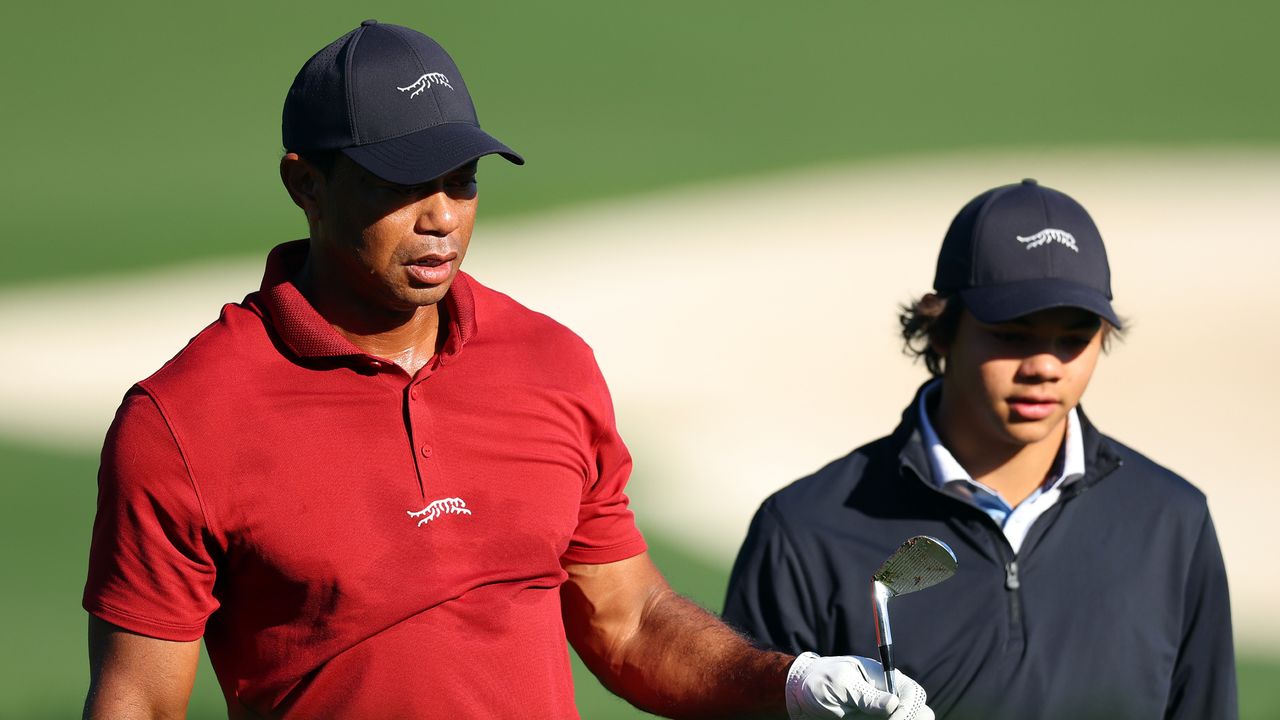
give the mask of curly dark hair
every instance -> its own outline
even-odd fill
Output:
[[[904,345],[903,352],[915,360],[922,359],[931,375],[940,377],[944,371],[944,357],[934,348],[935,344],[950,345],[955,335],[964,307],[959,297],[929,293],[910,303],[899,305],[899,322]]]
[[[899,307],[899,321],[903,343],[903,352],[915,360],[922,359],[931,375],[940,376],[945,372],[945,358],[935,349],[935,345],[949,346],[954,339],[964,308],[962,300],[956,295],[930,293]],[[1123,332],[1103,318],[1102,323],[1102,348],[1104,352],[1109,350],[1113,338],[1123,339]],[[1121,317],[1122,322],[1128,325],[1128,321]]]

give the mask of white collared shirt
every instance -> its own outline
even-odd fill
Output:
[[[1065,440],[1049,474],[1035,491],[1015,507],[1011,507],[996,490],[974,480],[941,442],[932,425],[927,409],[929,399],[940,390],[941,380],[935,380],[924,388],[920,395],[918,410],[921,432],[929,461],[932,481],[938,488],[966,499],[990,516],[1002,529],[1014,552],[1018,552],[1033,522],[1057,502],[1064,486],[1084,476],[1085,468],[1082,432],[1076,408],[1069,410]]]

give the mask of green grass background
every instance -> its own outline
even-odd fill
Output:
[[[527,156],[524,169],[489,160],[482,168],[482,218],[533,214],[589,201],[793,167],[969,149],[1018,148],[1031,152],[1067,146],[1274,146],[1280,139],[1280,95],[1274,91],[1280,6],[1266,1],[1142,3],[1090,0],[1065,3],[1016,1],[887,3],[852,0],[792,3],[740,2],[385,2],[229,2],[200,6],[153,2],[7,4],[0,12],[8,36],[0,48],[4,99],[0,120],[8,142],[0,175],[0,288],[232,254],[257,253],[304,230],[276,177],[281,99],[296,70],[312,52],[369,16],[431,32],[450,49],[464,72],[486,127]],[[0,718],[74,717],[85,688],[84,616],[78,605],[93,504],[96,458],[0,442],[0,624]],[[651,536],[656,556],[677,587],[718,609],[727,569],[707,565],[660,536]],[[1246,719],[1280,718],[1279,657],[1241,658],[1242,703]],[[578,669],[580,701],[584,718],[628,717],[633,714]],[[220,717],[222,702],[207,666],[199,679],[191,717]]]
[[[276,171],[283,94],[305,58],[368,15],[433,32],[452,52],[474,93],[483,125],[528,157],[525,169],[490,161],[483,171],[483,218],[538,211],[597,198],[800,165],[958,149],[1017,146],[1031,150],[1071,144],[1151,145],[1275,143],[1280,136],[1280,95],[1274,91],[1280,6],[1267,0],[1145,3],[1098,0],[1052,3],[1021,0],[884,2],[849,0],[784,3],[752,1],[551,2],[376,2],[318,2],[130,3],[26,3],[0,10],[8,32],[0,52],[5,81],[5,173],[0,173],[0,216],[6,248],[0,282],[7,284],[262,249],[301,232],[300,216],[279,187]]]

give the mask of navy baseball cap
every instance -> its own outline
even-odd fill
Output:
[[[426,35],[405,27],[368,20],[313,55],[297,74],[285,100],[282,129],[284,147],[291,152],[338,150],[373,174],[389,182],[408,185],[426,182],[487,154],[499,154],[516,164],[524,164],[523,158],[480,128],[472,100],[456,64],[439,44]]]
[[[1121,324],[1111,305],[1110,268],[1100,232],[1085,209],[1069,196],[1028,179],[1016,184],[998,187],[979,195],[962,208],[950,225],[940,250],[934,283],[935,290],[942,294],[957,294],[977,319],[990,324],[1004,322],[1049,308],[1074,307],[1094,313],[1118,328]]]

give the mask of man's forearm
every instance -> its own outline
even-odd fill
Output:
[[[723,623],[720,619],[668,588],[654,593],[645,604],[635,632],[612,654],[615,659],[611,667],[592,668],[607,687],[642,709],[672,718],[759,717],[786,718],[784,691],[786,674],[794,657],[781,653],[761,650]]]

